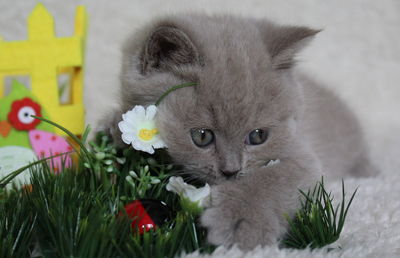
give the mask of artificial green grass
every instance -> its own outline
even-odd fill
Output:
[[[29,257],[33,254],[43,257],[173,257],[181,252],[204,251],[212,251],[213,247],[205,243],[205,230],[196,226],[197,217],[189,211],[182,210],[177,195],[165,190],[169,174],[174,168],[168,161],[164,151],[158,151],[156,155],[151,156],[131,149],[117,150],[106,135],[100,133],[88,146],[81,154],[78,164],[71,168],[63,168],[61,174],[54,174],[46,161],[30,166],[31,180],[31,191],[27,188],[19,190],[15,188],[9,192],[2,188],[0,200],[0,234],[1,238],[0,257]],[[141,235],[132,230],[129,219],[117,215],[125,205],[134,200],[144,198],[156,199],[167,203],[176,213],[176,218],[155,231],[150,231]]]
[[[343,228],[349,208],[355,196],[357,189],[354,191],[346,206],[345,195],[345,189],[343,179],[342,182],[342,201],[335,207],[333,204],[333,196],[325,190],[324,181],[322,177],[321,181],[316,184],[314,188],[306,193],[300,190],[302,196],[301,201],[301,207],[296,214],[294,218],[287,218],[289,225],[289,231],[283,241],[284,246],[300,249],[309,248],[311,249],[320,248],[333,243],[338,240]]]
[[[166,191],[165,187],[170,176],[181,169],[172,165],[165,150],[157,150],[153,156],[130,148],[124,149],[116,149],[108,136],[103,133],[98,133],[93,141],[87,142],[88,129],[81,140],[71,134],[77,146],[78,160],[72,168],[63,168],[60,174],[53,174],[46,160],[39,161],[30,165],[31,181],[31,188],[5,190],[5,185],[16,175],[25,169],[19,170],[0,180],[0,257],[173,257],[184,252],[197,251],[211,253],[215,247],[206,243],[206,230],[199,226],[197,211],[182,207],[179,198],[176,194]],[[283,243],[288,248],[318,248],[336,241],[343,227],[347,212],[355,193],[351,197],[349,203],[345,207],[344,190],[341,204],[333,210],[332,197],[326,191],[322,180],[313,190],[306,193],[302,192],[302,206],[294,218],[288,218],[290,229]],[[165,202],[175,213],[175,218],[160,228],[146,232],[142,236],[133,230],[127,217],[117,215],[124,210],[124,206],[132,201],[145,198],[154,199]],[[69,133],[66,129],[40,117],[42,121],[50,123]]]

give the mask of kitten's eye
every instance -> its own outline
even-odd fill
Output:
[[[245,144],[250,145],[258,145],[263,143],[267,140],[268,136],[268,130],[266,129],[256,129],[252,131],[246,136],[245,143]]]
[[[194,144],[198,146],[199,147],[205,147],[212,143],[214,139],[214,134],[211,130],[207,129],[203,129],[195,128],[190,130],[192,141],[193,139]]]

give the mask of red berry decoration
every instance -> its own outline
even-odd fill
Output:
[[[163,202],[157,200],[151,199],[139,199],[141,200],[136,200],[124,206],[124,208],[127,215],[132,221],[131,226],[134,232],[140,231],[138,233],[143,234],[146,230],[146,232],[161,226],[165,223],[171,220],[173,214],[171,209]],[[124,212],[120,212],[118,216],[122,216]]]
[[[8,114],[8,120],[13,126],[16,130],[23,130],[28,131],[34,129],[41,121],[32,117],[32,115],[41,117],[41,108],[39,104],[27,97],[20,100],[17,100],[12,103],[11,110]]]

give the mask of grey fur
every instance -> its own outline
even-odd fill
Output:
[[[161,94],[171,86],[186,82],[199,82],[197,86],[174,91],[160,103],[157,122],[162,137],[168,146],[168,151],[175,161],[184,166],[185,172],[212,184],[211,204],[201,217],[201,223],[209,230],[208,239],[212,244],[229,246],[235,244],[244,249],[274,243],[286,230],[285,213],[293,214],[298,202],[298,188],[304,188],[315,182],[321,174],[336,178],[351,174],[360,176],[373,174],[373,169],[369,162],[359,124],[346,105],[329,91],[319,86],[305,76],[297,74],[294,68],[295,56],[318,31],[303,27],[279,26],[266,20],[247,19],[228,16],[182,15],[178,17],[169,17],[158,20],[139,31],[127,43],[124,50],[121,79],[122,95],[120,110],[115,113],[111,128],[116,140],[120,139],[120,134],[116,127],[121,115],[134,106],[154,104]],[[197,127],[213,129],[216,142],[205,148],[196,147],[192,142],[189,131]],[[269,139],[263,145],[249,146],[244,144],[245,137],[252,129],[266,127],[270,129]],[[220,174],[221,170],[240,170],[236,178],[228,180]],[[266,167],[269,160],[279,159],[280,163]]]

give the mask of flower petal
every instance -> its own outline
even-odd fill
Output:
[[[134,112],[130,111],[129,112],[124,115],[126,115],[124,119],[131,127],[136,127],[142,123],[143,123],[144,120],[136,115]]]
[[[169,178],[169,182],[166,186],[166,190],[173,192],[182,196],[188,199],[192,202],[197,202],[201,206],[199,207],[204,207],[209,203],[210,199],[210,187],[207,183],[204,187],[198,188],[195,187],[195,186],[188,184],[184,182],[182,177],[175,177],[173,176]]]
[[[157,111],[157,107],[155,105],[151,105],[147,107],[146,110],[146,120],[153,120]]]
[[[135,138],[132,142],[132,147],[133,145],[134,149],[138,150],[142,150],[144,148],[143,143],[141,140],[135,137]]]
[[[131,128],[127,122],[126,121],[122,121],[118,123],[118,126],[121,132],[123,133],[127,133],[129,132]]]
[[[123,133],[121,136],[124,143],[128,144],[132,144],[131,143],[134,139],[135,138],[133,134],[127,133]]]
[[[182,177],[177,177],[173,176],[169,178],[169,181],[167,185],[166,186],[166,190],[173,192],[177,194],[181,194],[184,190],[186,183],[184,182]]]
[[[204,187],[192,189],[188,188],[185,189],[184,194],[185,196],[193,202],[201,201],[202,200],[210,194],[210,188],[208,184],[207,183]]]
[[[159,138],[158,139],[154,139],[156,140],[152,143],[153,148],[156,149],[165,148],[167,147],[165,143]]]
[[[144,151],[150,154],[154,154],[155,151],[153,147],[150,145],[151,146],[146,146],[143,151]]]
[[[132,141],[132,146],[137,150],[143,151],[149,153],[149,154],[153,154],[154,152],[154,148],[153,150],[152,146],[144,142],[139,140],[140,139],[134,139],[136,140]]]
[[[140,119],[145,119],[145,109],[144,107],[140,105],[136,105],[132,110],[136,117]]]

